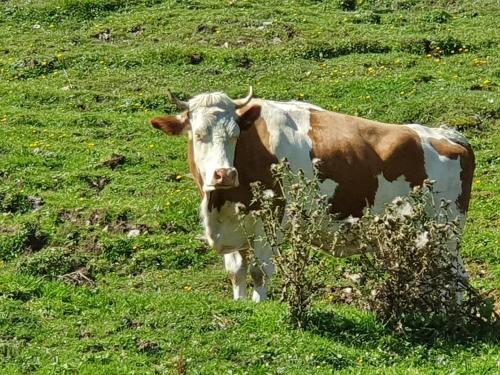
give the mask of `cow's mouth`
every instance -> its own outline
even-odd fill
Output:
[[[207,192],[218,190],[226,190],[238,187],[238,184],[217,184],[215,185],[207,185],[204,187],[204,191]]]

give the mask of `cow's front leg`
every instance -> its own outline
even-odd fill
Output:
[[[253,286],[252,301],[257,303],[263,301],[267,298],[268,287],[275,268],[272,257],[273,253],[272,248],[261,240],[256,240],[254,245],[255,247],[255,259],[253,263],[250,267],[250,271],[253,281]]]
[[[247,286],[246,282],[247,270],[248,266],[246,252],[244,251],[235,251],[231,253],[224,254],[224,258],[225,268],[228,273],[232,283],[233,289],[233,298],[236,300],[246,298],[246,292]]]

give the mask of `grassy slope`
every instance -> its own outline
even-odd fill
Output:
[[[292,332],[282,322],[284,307],[275,301],[259,305],[229,301],[230,289],[217,257],[198,241],[197,198],[193,183],[186,176],[185,139],[166,139],[146,125],[151,115],[175,110],[165,99],[166,86],[185,97],[201,92],[222,90],[235,97],[244,95],[250,83],[260,97],[285,100],[304,99],[334,110],[390,122],[448,123],[465,131],[477,152],[478,165],[463,252],[479,287],[500,289],[499,216],[499,156],[498,101],[499,57],[494,26],[500,16],[496,0],[464,1],[365,0],[356,12],[343,12],[336,1],[221,1],[90,0],[12,1],[0,2],[0,195],[15,202],[13,212],[0,215],[0,367],[2,373],[40,372],[119,373],[175,372],[182,362],[190,373],[328,373],[339,370],[346,373],[422,373],[430,372],[485,373],[498,371],[499,346],[487,340],[460,345],[438,340],[429,346],[414,340],[395,337],[363,311],[319,301],[318,313],[325,323],[315,332]],[[23,249],[12,255],[14,240],[22,241],[25,222],[36,223],[49,235],[49,246],[33,255]],[[97,281],[96,287],[73,286],[56,278],[83,265]],[[26,196],[42,197],[45,203],[41,211],[21,213]],[[114,153],[125,155],[125,164],[114,170],[100,164]],[[146,224],[150,234],[127,240],[125,231],[137,224]],[[111,30],[111,40],[99,40],[101,32]],[[91,184],[109,180],[99,193]]]

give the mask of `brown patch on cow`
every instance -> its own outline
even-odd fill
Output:
[[[240,202],[248,207],[252,196],[250,186],[251,183],[259,181],[267,188],[273,188],[273,178],[270,169],[271,164],[279,162],[276,157],[271,151],[270,142],[270,136],[264,119],[260,117],[245,131],[241,132],[236,145],[235,153],[234,166],[238,170],[239,186],[235,188],[226,190],[216,190],[209,193],[209,199],[208,206],[209,210],[215,209],[220,209],[226,201],[235,202]]]
[[[321,180],[331,179],[338,183],[334,196],[331,200],[331,211],[343,217],[351,216],[358,217],[362,216],[363,210],[367,205],[373,205],[378,186],[377,176],[382,174],[386,180],[393,181],[402,175],[413,186],[420,185],[427,177],[424,166],[424,155],[420,139],[417,133],[406,127],[378,122],[331,112],[311,111],[311,129],[309,133],[313,146],[310,157],[322,160],[318,166]]]
[[[187,112],[181,114],[180,119],[176,116],[161,116],[150,119],[150,124],[157,129],[158,129],[169,135],[181,135],[184,131],[188,129],[189,124],[189,120]]]
[[[261,106],[257,105],[254,105],[250,107],[246,107],[241,110],[238,119],[238,124],[240,128],[242,131],[246,130],[255,123],[255,122],[260,116],[261,110]]]
[[[471,192],[472,183],[475,166],[475,156],[469,144],[460,144],[444,139],[431,138],[429,141],[433,148],[441,155],[454,160],[460,157],[461,172],[460,177],[462,185],[462,191],[456,202],[459,209],[462,213],[466,212],[468,208]]]

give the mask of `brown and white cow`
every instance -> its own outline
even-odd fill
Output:
[[[248,266],[246,262],[247,239],[243,232],[255,234],[257,240],[262,234],[261,224],[253,223],[242,232],[236,214],[238,201],[248,206],[251,199],[250,182],[259,181],[268,186],[272,185],[270,166],[285,157],[294,170],[301,169],[309,175],[313,174],[313,163],[318,166],[322,179],[321,191],[331,197],[331,211],[345,217],[360,217],[368,204],[379,212],[396,197],[407,194],[415,186],[421,185],[425,179],[435,180],[434,190],[437,203],[442,199],[451,200],[453,213],[464,224],[470,196],[474,162],[474,155],[467,140],[456,131],[445,128],[430,128],[419,125],[400,125],[388,124],[332,112],[304,102],[280,102],[252,98],[252,89],[245,99],[232,100],[226,94],[218,92],[197,95],[185,103],[172,96],[172,100],[184,111],[178,115],[151,118],[152,126],[170,135],[188,134],[188,162],[202,198],[201,215],[207,241],[224,256],[225,266],[231,277],[235,299],[244,298],[246,294],[246,275],[249,267],[254,283],[252,300],[259,302],[266,298],[268,281],[274,271],[271,249],[263,242],[254,243],[256,255],[262,263],[262,267]],[[466,275],[461,262],[459,273]],[[457,252],[457,243],[452,243],[452,250]]]

